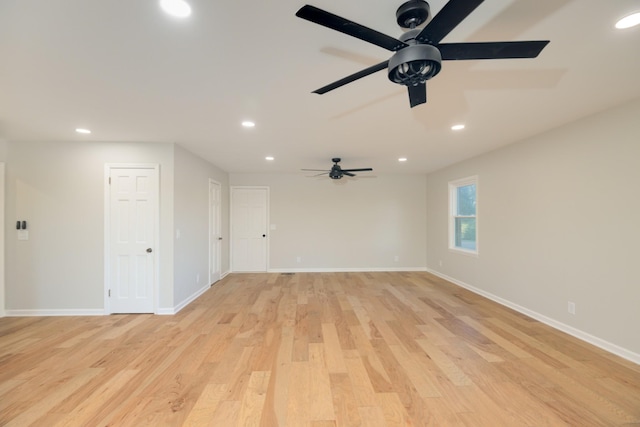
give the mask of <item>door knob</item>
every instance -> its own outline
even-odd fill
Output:
[[[223,238],[222,237],[218,237],[218,240],[223,240]]]
[[[152,253],[152,248],[147,248],[146,251],[148,253]]]
[[[263,234],[262,236],[263,238],[266,237],[266,234]]]

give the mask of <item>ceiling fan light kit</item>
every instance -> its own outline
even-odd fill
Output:
[[[314,91],[313,93],[323,94],[386,68],[391,82],[407,86],[411,108],[426,102],[426,81],[440,73],[442,60],[465,60],[527,58],[536,58],[549,41],[532,41],[478,42],[458,43],[439,43],[446,36],[485,0],[450,0],[420,31],[417,27],[426,22],[430,16],[430,6],[425,0],[409,0],[401,5],[396,12],[396,19],[399,26],[410,29],[399,39],[387,35],[313,6],[305,5],[295,15],[301,18],[376,45],[395,53],[390,59],[360,71]]]
[[[322,172],[314,176],[327,175],[332,179],[340,179],[344,176],[354,177],[357,175],[352,172],[372,171],[372,168],[343,169],[341,167],[339,164],[341,162],[341,158],[336,158],[331,159],[334,164],[330,170],[306,169],[300,169],[303,171],[311,171]]]
[[[433,46],[425,44],[426,45],[413,45],[403,49],[394,54],[389,61],[388,70],[388,77],[392,82],[408,86],[414,86],[425,83],[428,80],[438,74],[441,68],[441,56],[439,50]]]

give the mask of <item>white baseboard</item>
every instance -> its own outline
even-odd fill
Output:
[[[14,309],[7,309],[4,314],[8,317],[34,317],[57,316],[102,316],[106,314],[104,309]]]
[[[267,270],[270,273],[328,273],[351,272],[424,272],[428,271],[426,267],[402,267],[398,268],[294,268],[272,269]]]
[[[480,289],[439,272],[431,269],[427,269],[428,272],[452,283],[514,310],[554,328],[616,355],[640,365],[640,355],[627,349],[614,344],[600,338],[541,314]]]
[[[158,308],[155,314],[162,315],[174,315],[176,314],[189,304],[195,300],[205,292],[210,289],[211,285],[206,285],[197,291],[177,305],[172,308]]]

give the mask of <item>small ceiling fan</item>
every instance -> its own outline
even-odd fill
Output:
[[[332,179],[341,179],[345,175],[351,177],[357,176],[352,172],[357,172],[372,171],[372,168],[345,169],[340,168],[339,162],[341,162],[341,158],[333,158],[331,159],[334,164],[330,170],[306,169],[300,169],[303,171],[310,171],[323,172],[314,176],[318,176],[327,174]]]
[[[426,102],[426,81],[440,73],[442,60],[470,60],[487,59],[536,58],[549,41],[513,41],[491,42],[439,43],[447,35],[485,0],[450,0],[444,6],[420,31],[417,27],[426,22],[430,16],[430,6],[425,0],[409,0],[401,5],[396,12],[397,24],[409,30],[398,39],[379,32],[313,6],[306,5],[297,11],[296,16],[376,45],[395,53],[390,59],[360,71],[314,91],[313,93],[323,94],[364,77],[387,68],[389,78],[392,82],[407,86],[411,108]]]

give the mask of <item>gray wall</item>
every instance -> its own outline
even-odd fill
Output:
[[[175,271],[174,276],[174,305],[178,306],[187,301],[194,295],[209,287],[208,279],[209,263],[209,178],[217,181],[221,186],[221,225],[223,233],[223,241],[221,259],[221,273],[226,274],[229,269],[228,233],[229,227],[229,187],[227,174],[223,171],[179,146],[175,146],[174,217],[175,227],[174,234],[175,243],[174,248]],[[179,239],[177,235],[178,229],[180,233]],[[200,282],[196,281],[199,275]]]
[[[11,310],[95,310],[104,308],[104,177],[105,163],[160,163],[160,236],[162,248],[160,255],[160,307],[173,307],[173,144],[53,142],[8,142],[6,156],[6,214],[5,219],[6,285],[6,309]],[[28,221],[29,241],[18,241],[14,223],[18,219]]]
[[[591,336],[640,355],[640,275],[636,265],[640,252],[640,119],[640,99],[636,101],[596,115],[530,139],[455,165],[427,176],[427,264],[430,269]],[[478,194],[479,258],[449,252],[447,247],[448,181],[472,175],[479,176]],[[568,314],[568,300],[576,303],[576,315]]]
[[[426,251],[425,196],[426,188],[424,175],[372,175],[359,177],[354,180],[332,180],[327,177],[310,178],[301,174],[230,174],[231,186],[268,186],[270,190],[270,223],[276,226],[276,230],[269,230],[269,269],[292,271],[425,269]],[[299,255],[301,262],[296,262]]]

